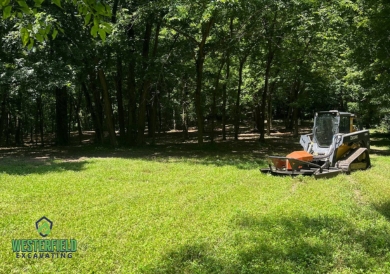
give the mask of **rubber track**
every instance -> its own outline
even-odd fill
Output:
[[[348,172],[350,171],[350,167],[351,163],[355,160],[368,149],[366,148],[359,148],[351,154],[346,160],[339,161],[338,165],[336,165],[344,171],[344,172]]]

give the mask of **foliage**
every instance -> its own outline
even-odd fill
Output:
[[[97,142],[104,142],[103,131],[108,131],[112,145],[117,145],[115,129],[119,129],[120,144],[144,143],[144,130],[146,125],[153,144],[157,132],[180,128],[187,132],[189,126],[197,126],[199,144],[208,134],[213,141],[213,133],[218,127],[233,123],[238,137],[240,123],[255,124],[262,141],[264,126],[261,120],[284,119],[287,128],[297,132],[297,119],[312,117],[314,111],[332,109],[356,112],[365,128],[379,125],[390,104],[387,88],[388,77],[387,30],[389,5],[384,1],[330,1],[325,3],[318,1],[199,1],[195,2],[95,0],[15,1],[1,0],[2,18],[0,24],[1,52],[0,77],[3,108],[0,114],[0,142],[10,144],[18,130],[24,134],[44,128],[43,133],[55,132],[59,136],[60,121],[67,121],[67,129],[95,130]],[[64,105],[65,101],[76,102],[74,109],[54,113],[55,105]],[[54,92],[60,89],[66,91],[68,97],[61,104]],[[32,108],[43,114],[41,119],[34,113]],[[21,110],[20,104],[35,107]],[[46,99],[41,107],[40,102],[40,96]],[[34,93],[31,101],[25,102]]]

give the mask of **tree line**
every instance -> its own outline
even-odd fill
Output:
[[[188,138],[188,127],[197,127],[198,144],[202,144],[207,134],[213,143],[216,137],[216,129],[221,127],[223,140],[227,138],[227,125],[232,125],[234,138],[238,139],[241,124],[252,120],[259,133],[259,141],[264,141],[266,134],[270,134],[273,119],[283,119],[287,129],[298,135],[298,119],[311,117],[318,110],[339,109],[357,114],[363,126],[387,125],[390,98],[387,91],[389,78],[389,4],[385,1],[251,0],[182,1],[62,0],[28,0],[17,1],[1,0],[2,18],[0,22],[0,143],[21,145],[26,137],[43,145],[45,133],[54,133],[57,145],[68,145],[71,131],[78,131],[81,138],[84,130],[94,130],[96,143],[125,144],[143,144],[147,135],[154,143],[159,133],[172,129],[183,130],[183,138]]]

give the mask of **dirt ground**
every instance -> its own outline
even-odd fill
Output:
[[[122,146],[115,148],[111,148],[108,146],[96,146],[93,142],[94,136],[94,132],[90,131],[84,131],[81,143],[77,132],[72,132],[71,137],[71,141],[69,146],[55,146],[53,142],[53,136],[46,136],[45,144],[43,147],[38,143],[30,143],[28,138],[23,146],[17,147],[0,147],[0,164],[11,159],[14,161],[40,161],[60,159],[68,161],[76,161],[80,159],[94,157],[118,157],[131,158],[178,157],[191,158],[220,156],[240,158],[249,158],[253,159],[266,157],[268,155],[285,155],[295,150],[302,150],[299,141],[299,137],[293,137],[292,133],[284,130],[282,126],[276,126],[272,128],[270,136],[266,136],[266,143],[259,143],[259,133],[254,131],[249,128],[242,127],[240,130],[239,140],[235,142],[232,127],[227,127],[227,140],[222,140],[222,130],[217,128],[215,142],[211,143],[209,133],[205,132],[204,143],[203,147],[197,144],[197,132],[194,128],[189,130],[189,138],[184,140],[182,131],[174,130],[156,135],[155,144],[151,145],[153,139],[147,138],[145,146]],[[301,127],[299,134],[306,134],[310,132],[310,127]]]

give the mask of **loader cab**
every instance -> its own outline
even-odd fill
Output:
[[[334,135],[340,133],[344,134],[348,133],[353,132],[353,121],[354,115],[350,113],[344,112],[340,112],[336,110],[332,110],[330,111],[323,111],[316,113],[315,118],[313,130],[314,140],[318,145],[320,147],[328,147],[332,144]]]

